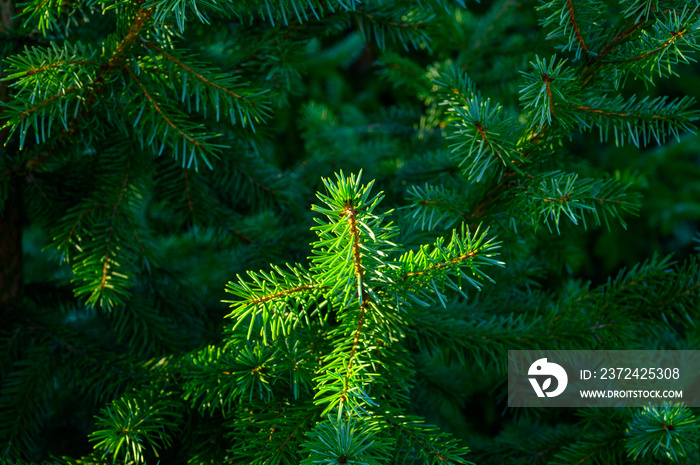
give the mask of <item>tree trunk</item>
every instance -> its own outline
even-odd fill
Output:
[[[2,175],[10,177],[9,183],[8,194],[4,207],[0,204],[0,306],[5,306],[17,303],[21,296],[22,284],[22,212],[21,179],[17,173],[10,171]],[[8,34],[12,29],[13,5],[12,0],[0,0],[0,34]],[[8,135],[7,129],[0,131],[0,157],[5,158],[11,156],[5,146]],[[7,82],[3,80],[0,84],[0,99],[6,103],[10,98]]]
[[[0,306],[9,305],[17,302],[21,294],[22,282],[22,225],[21,210],[22,204],[19,178],[14,174],[14,178],[10,184],[9,191],[4,210],[0,215]]]

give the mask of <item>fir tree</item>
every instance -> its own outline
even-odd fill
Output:
[[[0,160],[0,302],[3,316],[0,403],[0,455],[10,464],[194,463],[432,463],[699,463],[700,428],[693,411],[682,403],[637,409],[505,409],[507,349],[698,349],[700,337],[695,325],[700,304],[700,264],[691,244],[700,216],[694,131],[698,113],[691,92],[667,84],[694,63],[700,25],[697,1],[636,0],[621,2],[581,0],[467,2],[460,0],[100,1],[2,0],[2,156]],[[684,180],[686,189],[665,189],[664,177]],[[589,254],[597,246],[609,262],[595,264]],[[671,232],[676,243],[663,247],[658,236]]]

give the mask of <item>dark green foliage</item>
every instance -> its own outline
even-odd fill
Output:
[[[697,1],[501,0],[490,2],[431,0],[247,0],[243,1],[113,0],[74,2],[0,0],[2,46],[0,188],[0,374],[0,461],[12,464],[202,463],[313,464],[531,464],[699,463],[697,412],[680,403],[634,409],[507,409],[505,376],[508,349],[699,349],[700,269],[700,189],[697,150],[697,57],[700,16]]]
[[[697,453],[699,436],[698,427],[695,417],[687,407],[680,405],[661,407],[649,407],[634,415],[628,426],[627,431],[628,438],[625,445],[629,455],[633,458],[650,455],[669,458],[675,461],[693,454]]]

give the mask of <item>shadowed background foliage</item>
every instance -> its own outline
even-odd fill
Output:
[[[106,1],[2,0],[2,148],[0,164],[0,287],[1,329],[0,456],[9,463],[313,463],[503,463],[698,463],[698,433],[693,410],[677,404],[658,411],[634,409],[506,409],[505,360],[507,349],[538,348],[698,349],[700,178],[700,139],[693,132],[697,103],[653,101],[654,97],[697,99],[700,71],[694,60],[700,28],[696,1],[501,0],[481,3],[460,0]],[[352,267],[323,269],[308,257],[332,255],[318,240],[320,193],[334,198],[341,213],[327,219],[330,237],[353,217],[346,201],[374,179],[371,195],[385,193],[376,213],[391,211],[381,227],[358,213],[359,232],[337,233],[352,252],[337,260]],[[319,293],[303,310],[323,318],[320,324],[281,323],[290,333],[270,344],[253,333],[250,315],[305,286]],[[367,412],[339,416],[320,402],[333,382],[334,363],[345,363],[345,396],[349,377],[367,390],[354,401]],[[488,227],[505,267],[471,260],[482,250],[466,239]],[[339,172],[363,174],[346,198],[331,195]],[[273,279],[256,272],[299,263],[300,275]],[[424,263],[417,259],[421,245],[447,244],[457,238]],[[380,254],[392,240],[417,256]],[[327,276],[354,286],[341,298]],[[376,317],[365,319],[367,298],[376,304]],[[677,432],[644,432],[670,422]],[[300,303],[281,299],[282,314]],[[256,279],[268,286],[246,291]],[[354,448],[342,453],[343,435]],[[418,422],[421,417],[450,437]],[[628,139],[616,146],[615,130]]]

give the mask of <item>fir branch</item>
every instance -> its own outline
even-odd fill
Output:
[[[415,302],[423,306],[429,306],[428,302],[436,297],[442,306],[446,305],[445,289],[449,288],[463,295],[461,284],[462,279],[477,289],[481,288],[480,279],[491,280],[481,268],[485,266],[503,266],[503,262],[496,259],[500,243],[491,238],[487,239],[488,230],[481,232],[478,226],[473,233],[463,225],[459,231],[453,230],[450,242],[445,246],[443,238],[439,238],[432,246],[422,245],[418,251],[410,251],[402,255],[399,260],[401,267],[395,280],[401,286],[397,296],[403,300]],[[465,273],[465,269],[470,270],[472,277]],[[457,282],[453,281],[452,277],[457,278]]]
[[[360,249],[360,235],[357,226],[357,214],[354,207],[352,199],[348,199],[347,203],[344,205],[345,209],[341,214],[341,216],[347,216],[349,223],[349,232],[352,242],[352,253],[354,262],[355,274],[357,275],[359,292],[359,297],[360,306],[362,306],[364,301],[363,282],[363,277],[364,273],[362,265],[362,257]]]
[[[247,283],[239,277],[237,283],[229,282],[226,287],[226,291],[238,297],[241,300],[222,302],[229,303],[234,310],[226,316],[236,319],[232,331],[242,324],[248,324],[248,339],[255,328],[259,326],[259,333],[265,342],[268,337],[268,331],[273,341],[280,335],[286,336],[291,328],[303,322],[308,326],[312,324],[310,318],[317,318],[319,323],[323,326],[326,316],[320,311],[326,304],[322,294],[329,287],[318,283],[305,269],[288,266],[289,272],[275,266],[270,274],[248,272],[248,276],[252,279],[253,283]]]
[[[161,390],[150,389],[146,388],[127,397],[114,401],[106,408],[102,410],[98,420],[99,429],[90,435],[95,448],[113,456],[114,460],[121,459],[128,463],[130,461],[142,462],[148,446],[158,457],[158,449],[169,446],[173,442],[168,430],[177,430],[177,422],[183,415],[177,411],[178,404]]]
[[[672,31],[671,36],[668,40],[660,45],[656,48],[652,50],[642,53],[634,57],[621,59],[613,59],[608,62],[614,64],[622,64],[634,62],[647,59],[663,52],[666,48],[670,46],[679,39],[682,38],[687,31],[687,28],[684,28],[678,31]]]
[[[409,44],[417,49],[422,46],[430,49],[429,43],[430,39],[425,30],[426,25],[436,16],[431,10],[414,10],[392,9],[390,5],[386,4],[370,5],[362,9],[356,9],[352,11],[355,16],[360,31],[364,40],[369,41],[372,37],[382,50],[386,48],[387,44],[386,38],[387,34],[393,43],[401,43],[406,51]]]
[[[457,221],[461,219],[467,219],[468,204],[466,200],[455,191],[439,186],[426,185],[425,187],[412,186],[409,190],[407,199],[410,203],[404,208],[409,209],[414,212],[409,218],[423,229],[433,230],[438,228],[443,229],[449,229]]]
[[[278,292],[274,294],[263,296],[259,298],[247,301],[252,304],[257,304],[264,303],[270,300],[285,296],[290,294],[302,292],[315,289],[319,289],[321,287],[314,285],[307,285],[293,288]]]
[[[349,233],[352,241],[352,250],[355,272],[357,279],[358,287],[359,313],[353,338],[344,378],[344,390],[341,392],[340,399],[341,404],[339,408],[342,412],[343,405],[347,398],[347,394],[349,391],[349,378],[351,377],[353,364],[355,361],[358,345],[363,327],[365,315],[369,307],[369,302],[365,296],[364,275],[364,270],[362,264],[362,256],[360,248],[360,234],[357,225],[357,213],[352,199],[348,199],[344,205],[345,209],[341,215],[347,216],[349,223],[350,229]]]
[[[162,152],[167,140],[171,146],[174,158],[182,158],[182,168],[193,166],[197,171],[200,158],[211,170],[212,166],[209,157],[217,157],[222,145],[214,144],[208,141],[218,136],[204,133],[196,134],[194,129],[201,129],[200,125],[187,125],[184,120],[183,115],[179,115],[175,109],[171,108],[166,111],[165,103],[159,103],[142,82],[131,68],[125,66],[124,69],[145,97],[148,105],[152,108],[153,112],[144,112],[145,106],[138,100],[132,99],[131,105],[137,106],[138,111],[134,125],[135,126],[143,119],[142,126],[147,126],[150,122],[150,133],[147,137],[145,132],[137,132],[142,145],[147,145],[155,148],[154,140],[157,134],[160,139],[158,154]],[[176,137],[173,143],[166,137],[171,127],[178,136],[180,140]]]
[[[4,127],[10,127],[10,136],[18,127],[20,131],[20,146],[23,146],[29,127],[34,126],[37,143],[47,141],[55,120],[60,121],[65,131],[58,139],[62,139],[74,131],[80,121],[84,120],[87,112],[104,90],[108,75],[120,69],[127,53],[138,36],[147,25],[152,12],[141,8],[137,12],[126,34],[121,41],[117,42],[106,61],[99,65],[99,71],[95,77],[91,69],[97,62],[96,51],[79,44],[73,45],[67,44],[61,49],[53,43],[51,48],[41,50],[37,48],[27,51],[24,56],[13,57],[11,62],[14,72],[5,79],[18,79],[13,85],[22,88],[19,103],[5,104],[10,116]],[[74,101],[66,100],[66,96],[72,95],[82,90],[84,95],[76,95]],[[43,101],[37,105],[33,103],[41,89]],[[46,98],[47,88],[55,91],[52,97]],[[71,114],[67,105],[75,103],[75,109]],[[75,64],[83,62],[91,66],[77,66],[73,69]],[[22,95],[26,88],[31,88],[29,95]],[[69,59],[66,57],[77,57],[82,55],[81,59]],[[33,122],[28,119],[28,115],[34,115]]]
[[[393,458],[398,462],[409,460],[413,463],[417,459],[422,459],[425,463],[433,465],[445,463],[468,465],[472,463],[467,461],[463,457],[467,454],[468,449],[457,446],[456,441],[446,434],[438,431],[434,426],[423,424],[422,420],[409,416],[396,416],[390,412],[378,413],[378,420],[389,424],[397,438],[397,446]]]
[[[349,381],[353,374],[352,368],[356,358],[358,346],[363,328],[365,315],[370,305],[368,301],[364,301],[360,306],[358,317],[347,363],[347,367],[344,374],[344,388],[340,395],[340,404],[339,409],[343,412],[343,404],[347,401],[347,397],[350,390]]]
[[[435,81],[447,99],[443,104],[449,105],[448,111],[452,118],[448,120],[454,132],[447,137],[457,141],[451,145],[451,149],[461,160],[460,167],[464,164],[470,179],[481,180],[492,173],[495,164],[499,159],[505,169],[510,168],[522,174],[519,165],[528,161],[515,148],[522,128],[513,117],[505,114],[500,104],[492,105],[489,99],[484,100],[474,87],[470,79],[456,68],[452,66]]]
[[[259,98],[266,92],[260,91],[244,95],[231,89],[236,79],[230,76],[219,76],[212,74],[205,69],[196,69],[190,64],[185,63],[182,59],[165,50],[160,46],[149,41],[141,39],[143,46],[147,49],[160,55],[172,65],[170,74],[161,76],[164,87],[172,87],[172,75],[177,75],[181,80],[180,100],[190,108],[192,98],[196,101],[196,110],[201,110],[206,115],[209,107],[214,108],[217,122],[221,113],[228,114],[231,125],[239,122],[244,128],[247,124],[255,132],[254,122],[264,123],[269,111],[268,104]],[[188,85],[188,75],[195,83]],[[207,91],[202,92],[200,85]]]
[[[108,227],[109,234],[107,238],[105,256],[102,269],[102,277],[99,286],[100,290],[104,290],[107,284],[110,256],[110,249],[112,245],[115,218],[126,189],[129,177],[129,173],[128,170],[125,174],[124,180],[116,202],[114,204]]]
[[[228,459],[225,463],[264,463],[265,461],[284,464],[299,463],[300,457],[301,443],[305,440],[304,433],[315,421],[320,419],[318,409],[309,401],[305,399],[294,402],[285,397],[273,405],[264,404],[260,405],[258,411],[252,412],[239,409],[240,418],[235,424],[234,429],[235,433],[247,435],[255,431],[248,441],[235,441],[227,452]]]
[[[51,135],[51,130],[57,120],[66,128],[69,120],[69,104],[80,104],[80,92],[86,87],[91,75],[81,68],[73,72],[60,72],[66,64],[66,57],[73,54],[82,53],[87,57],[91,56],[80,47],[66,47],[62,50],[55,46],[43,56],[38,49],[27,50],[24,55],[12,57],[10,64],[11,73],[2,80],[18,79],[11,86],[19,88],[14,100],[0,103],[3,110],[3,117],[7,119],[2,128],[4,130],[8,129],[6,143],[18,128],[20,133],[20,147],[23,147],[30,127],[34,128],[36,143],[46,142]],[[54,69],[54,72],[46,72]],[[46,68],[39,72],[42,67]]]
[[[597,326],[613,323],[620,329],[626,320],[630,325],[641,317],[662,321],[665,325],[671,320],[695,325],[694,315],[687,310],[695,306],[700,298],[700,288],[698,278],[700,274],[700,264],[694,256],[681,266],[675,266],[670,256],[660,258],[654,254],[652,258],[627,270],[623,269],[615,278],[609,278],[607,283],[589,291],[586,286],[562,301],[563,312],[586,312]]]
[[[381,198],[381,194],[370,199],[369,195],[372,184],[360,186],[360,175],[347,178],[341,172],[336,183],[323,179],[330,195],[317,194],[327,207],[313,206],[313,210],[320,212],[328,218],[328,222],[316,220],[320,225],[311,229],[317,230],[319,240],[313,244],[315,265],[312,269],[329,289],[332,296],[343,283],[345,287],[336,299],[341,302],[340,317],[342,324],[334,333],[343,338],[336,347],[324,360],[327,372],[319,378],[319,387],[316,395],[317,403],[328,403],[324,415],[337,407],[341,411],[359,413],[365,411],[362,405],[375,405],[365,388],[374,375],[366,372],[367,364],[360,361],[358,356],[361,339],[366,339],[376,330],[368,326],[365,319],[370,309],[379,316],[379,311],[375,303],[380,301],[379,290],[393,284],[394,278],[388,273],[395,268],[388,254],[398,247],[388,240],[398,232],[392,225],[380,226],[385,215],[377,215],[373,213]]]
[[[653,99],[645,98],[637,100],[634,96],[625,101],[621,95],[610,98],[604,95],[598,95],[587,98],[587,105],[574,104],[571,108],[579,112],[579,126],[585,130],[594,125],[599,127],[601,141],[607,141],[611,128],[614,134],[616,146],[622,145],[629,141],[638,147],[648,144],[653,140],[660,144],[664,143],[669,134],[679,139],[682,130],[694,133],[694,127],[692,123],[700,117],[700,112],[691,108],[695,102],[691,97],[685,97],[668,101],[668,97],[658,97]]]
[[[390,285],[391,281],[388,272],[395,268],[388,255],[398,247],[391,240],[398,232],[393,224],[382,225],[388,214],[375,214],[374,210],[382,198],[381,194],[369,198],[372,183],[365,186],[360,185],[361,174],[347,178],[341,172],[337,177],[337,184],[324,178],[324,183],[330,195],[317,194],[317,197],[325,203],[326,207],[314,205],[311,209],[326,216],[327,221],[317,220],[319,226],[313,227],[320,239],[313,244],[312,271],[317,272],[320,282],[329,287],[331,294],[336,294],[335,300],[339,300],[345,308],[357,298],[361,307],[368,297],[377,300],[376,292],[378,288]]]
[[[605,320],[595,320],[584,315],[552,304],[549,298],[539,300],[530,296],[525,292],[509,294],[502,302],[492,302],[488,309],[481,309],[487,302],[476,302],[466,308],[453,308],[452,313],[436,312],[428,308],[416,308],[412,313],[414,328],[410,334],[418,349],[438,356],[441,361],[448,364],[454,361],[466,370],[477,366],[485,372],[496,371],[503,374],[507,372],[507,359],[504,354],[506,350],[532,350],[541,348],[541,341],[547,340],[549,349],[583,350],[614,345],[632,334],[624,322]],[[513,308],[513,300],[525,300],[523,313],[510,312],[500,315],[493,315],[494,312],[501,312],[504,307]],[[468,320],[459,315],[458,310],[471,312],[472,317]],[[537,312],[532,312],[532,306],[541,306]]]
[[[204,83],[205,85],[213,87],[217,90],[223,92],[236,98],[237,99],[247,100],[245,97],[223,87],[215,82],[208,79],[204,76],[183,63],[172,55],[166,52],[161,48],[155,44],[141,39],[141,42],[147,47],[152,49],[160,54],[167,59],[171,61],[185,72],[193,75],[197,79]],[[254,103],[250,104],[254,107]]]
[[[139,37],[141,33],[153,16],[154,8],[148,8],[140,7],[136,13],[134,18],[125,36],[116,45],[115,49],[113,50],[104,70],[113,70],[121,68],[122,64],[125,60],[125,53],[130,49],[132,45]]]
[[[172,128],[195,147],[201,150],[202,143],[194,138],[182,129],[173,123],[170,118],[166,115],[148,91],[142,84],[134,72],[130,68],[126,67],[123,69],[129,73],[134,81],[141,90],[148,101],[156,112],[162,117],[166,124]]]
[[[102,50],[109,51],[111,47],[112,49],[108,59],[100,65],[99,72],[92,82],[93,82],[83,103],[80,113],[77,107],[74,115],[72,119],[66,123],[64,121],[64,130],[58,139],[62,141],[66,139],[75,132],[82,122],[87,121],[87,116],[93,105],[97,102],[100,95],[104,92],[109,80],[109,76],[117,71],[122,71],[122,66],[125,60],[125,54],[129,52],[133,43],[147,26],[153,14],[153,10],[141,7],[135,12],[135,16],[128,29],[126,35],[116,42],[109,42],[110,47]]]
[[[598,0],[582,0],[575,2],[571,0],[555,0],[551,1],[542,1],[538,10],[552,10],[551,14],[539,22],[543,25],[552,29],[546,39],[553,39],[564,38],[567,42],[560,47],[563,51],[574,50],[577,59],[583,55],[588,57],[595,48],[601,37],[602,32],[600,24],[605,18],[604,4]]]
[[[354,418],[347,418],[330,416],[325,420],[318,423],[308,434],[307,440],[303,443],[303,451],[306,458],[299,463],[303,465],[312,465],[318,463],[361,463],[369,465],[379,465],[387,462],[388,455],[387,451],[392,442],[381,435],[378,426],[375,422],[358,420]]]
[[[628,6],[623,13],[625,17],[633,17],[636,13],[637,16],[634,21],[639,22],[643,18],[647,20],[657,11],[658,7],[658,0],[633,0]]]
[[[596,73],[600,72],[601,68],[605,67],[605,63],[604,58],[606,57],[618,47],[628,41],[640,30],[647,25],[647,20],[638,20],[631,24],[627,25],[625,29],[614,35],[612,38],[596,55],[589,58],[584,66],[583,70],[579,77],[582,86],[584,87],[590,84]]]
[[[412,277],[417,276],[423,275],[429,272],[434,270],[438,270],[458,264],[468,259],[473,258],[476,254],[476,252],[468,252],[468,253],[456,257],[446,262],[436,264],[420,270],[410,272],[406,274],[402,275],[402,280],[406,280]]]
[[[520,91],[520,99],[526,109],[530,109],[526,114],[531,126],[530,133],[537,133],[541,138],[544,130],[555,121],[567,128],[571,128],[578,122],[571,114],[560,110],[578,102],[580,90],[574,74],[573,70],[565,66],[567,60],[559,60],[554,56],[549,60],[536,57],[535,61],[530,63],[535,70],[531,72],[523,72],[524,82]]]
[[[95,66],[99,66],[98,62],[87,60],[63,60],[65,61],[60,61],[30,69],[25,72],[25,76],[30,76],[67,65],[71,67],[75,66],[82,67],[88,65]]]
[[[21,122],[23,122],[27,116],[31,115],[40,111],[46,106],[51,104],[55,101],[63,98],[70,94],[79,90],[79,86],[72,86],[68,88],[60,90],[57,94],[51,97],[32,107],[26,109],[22,111],[17,115],[17,119]],[[8,121],[5,126],[9,126],[13,124],[13,121]]]
[[[71,7],[70,3],[63,0],[28,0],[22,4],[17,18],[25,16],[26,18],[22,25],[25,27],[35,24],[39,31],[45,36],[52,30],[57,28],[59,19],[62,14]]]
[[[698,35],[700,31],[700,23],[697,19],[697,8],[691,9],[685,6],[682,11],[669,11],[665,14],[657,15],[658,19],[653,24],[652,30],[644,29],[638,37],[632,38],[614,49],[610,56],[605,58],[602,65],[609,68],[606,75],[610,75],[614,80],[616,87],[620,86],[630,74],[644,81],[646,86],[653,83],[653,73],[662,78],[677,75],[673,68],[680,63],[688,64],[696,60],[692,57],[700,48],[698,44]],[[617,70],[617,75],[611,75],[612,70]]]
[[[543,175],[541,180],[529,186],[524,186],[520,191],[520,195],[532,199],[528,209],[533,218],[541,217],[551,230],[550,222],[554,222],[557,232],[560,233],[559,224],[562,213],[575,225],[581,220],[585,229],[587,227],[586,216],[591,214],[597,226],[603,223],[610,229],[609,218],[617,218],[624,228],[626,224],[621,216],[621,212],[636,214],[639,208],[640,195],[636,193],[627,193],[629,186],[621,183],[617,180],[611,179],[604,181],[588,179],[578,179],[578,175],[567,175],[563,173],[548,173]]]
[[[583,52],[588,53],[588,49],[586,46],[580,30],[576,21],[572,0],[566,0],[566,8],[568,11],[569,20],[575,36],[580,48]]]
[[[649,406],[641,409],[635,413],[628,426],[628,436],[625,441],[625,449],[632,459],[637,459],[641,457],[670,457],[674,462],[690,456],[698,450],[698,439],[700,439],[700,429],[691,410],[685,405],[671,405],[667,403],[661,406]]]

